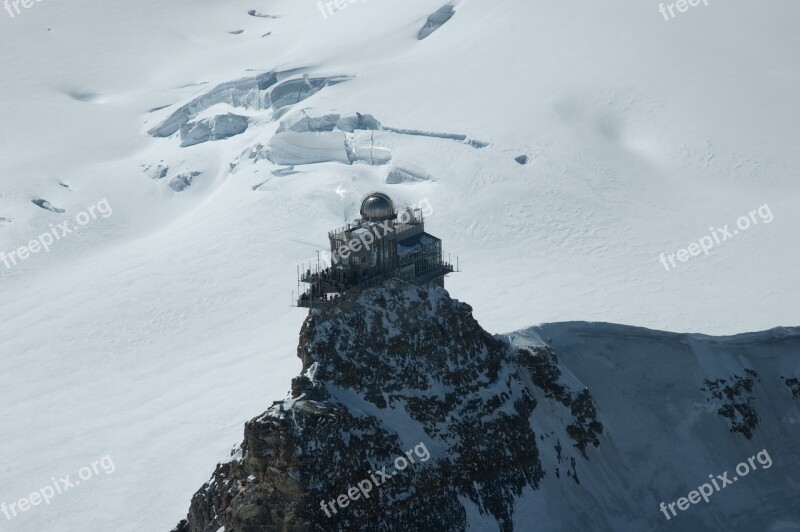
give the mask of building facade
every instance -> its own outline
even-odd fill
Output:
[[[299,281],[311,286],[299,296],[297,303],[301,307],[329,304],[346,291],[371,286],[391,277],[397,277],[420,284],[433,283],[443,286],[445,275],[454,271],[451,264],[443,260],[441,240],[425,231],[421,209],[404,208],[398,213],[392,200],[385,194],[375,192],[363,197],[360,212],[361,218],[329,233],[331,264],[326,267],[319,266],[299,273]]]

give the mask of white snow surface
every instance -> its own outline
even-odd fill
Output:
[[[428,200],[433,212],[425,221],[464,271],[446,281],[453,296],[471,304],[481,325],[495,333],[539,323],[572,320],[616,322],[666,330],[726,334],[798,324],[798,125],[800,121],[800,4],[789,0],[711,2],[664,21],[655,3],[638,0],[592,3],[575,0],[457,1],[453,18],[421,42],[416,36],[443,0],[360,1],[325,19],[314,1],[52,0],[0,18],[3,130],[0,136],[0,251],[7,254],[106,198],[113,211],[9,269],[0,262],[0,402],[0,502],[12,503],[110,454],[116,467],[8,520],[0,513],[0,529],[48,531],[168,530],[185,515],[191,496],[241,438],[243,423],[283,396],[301,366],[294,354],[304,310],[288,308],[297,266],[327,247],[327,231],[354,217],[361,195],[379,188],[403,204]],[[181,106],[222,84],[271,71],[286,72],[284,79],[350,77],[280,110],[218,102],[199,112],[196,120],[230,112],[249,117],[249,128],[240,135],[181,148],[179,137],[155,138],[146,134]],[[246,157],[257,144],[268,148],[281,120],[368,113],[394,132],[307,133],[327,140],[290,151],[295,174],[272,175],[280,166]],[[766,204],[774,215],[669,272],[657,260]],[[328,162],[305,163],[304,150],[323,160],[332,138],[352,143]],[[390,171],[409,168],[431,179],[385,184]],[[181,193],[168,186],[171,178],[201,171]],[[37,198],[67,211],[59,214],[32,204]],[[160,165],[169,169],[163,179],[150,178]],[[531,157],[525,166],[513,161],[519,154]]]

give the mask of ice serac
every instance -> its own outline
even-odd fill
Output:
[[[300,165],[324,162],[337,162],[345,164],[350,164],[346,142],[345,132],[335,131],[333,132],[305,133],[287,132],[276,134],[270,139],[266,158],[275,164],[282,165]]]
[[[212,118],[187,123],[180,128],[181,146],[186,147],[210,141],[225,139],[242,133],[247,130],[248,122],[248,117],[228,113],[224,115],[218,115]]]
[[[226,104],[234,107],[254,110],[271,109],[277,113],[290,105],[300,102],[328,86],[337,84],[350,78],[346,76],[312,77],[305,75],[298,78],[294,77],[300,69],[283,71],[269,71],[254,77],[244,78],[219,84],[209,91],[193,99],[176,110],[159,125],[147,132],[154,137],[168,137],[177,132],[201,112],[217,104]]]
[[[423,40],[440,28],[451,19],[455,12],[454,8],[452,4],[447,4],[439,9],[428,17],[424,26],[420,30],[417,37],[418,40]]]
[[[330,308],[312,310],[302,328],[298,352],[304,372],[293,380],[291,395],[246,424],[244,442],[193,497],[188,517],[175,530],[183,532],[216,530],[224,525],[226,531],[301,530],[462,530],[468,525],[464,500],[495,521],[499,530],[511,531],[515,502],[526,488],[537,489],[545,473],[540,458],[538,435],[529,419],[538,405],[531,390],[533,379],[550,387],[559,375],[554,356],[535,348],[520,350],[484,331],[473,317],[471,306],[452,299],[442,288],[426,288],[392,279],[378,287],[346,295]],[[390,473],[395,459],[421,443],[430,453],[429,459],[417,462],[372,489],[369,498],[359,498],[329,517],[321,510],[320,501],[331,501],[385,465]],[[602,429],[598,421],[585,418],[593,413],[589,392],[582,393],[580,419],[571,415],[568,405],[578,400],[565,385],[558,385],[558,397],[542,395],[542,400],[564,415],[564,424],[591,425],[598,434]],[[561,482],[577,485],[574,462],[582,459],[578,441],[564,440]],[[531,379],[530,369],[545,371],[549,378]]]
[[[63,213],[66,211],[53,205],[48,201],[43,199],[34,199],[30,201],[36,205],[43,209],[48,210],[52,212],[59,213]]]
[[[200,112],[216,104],[225,103],[235,107],[261,109],[269,106],[269,98],[266,89],[277,80],[274,73],[267,73],[256,77],[245,78],[223,83],[215,87],[211,90],[195,98],[175,111],[162,123],[148,132],[154,137],[168,137],[177,132]]]
[[[316,77],[303,76],[302,78],[288,80],[280,83],[270,90],[270,99],[271,107],[276,111],[304,100],[328,86],[334,85],[350,79],[348,76]]]
[[[195,178],[202,173],[198,171],[190,171],[192,172],[187,172],[177,175],[170,180],[169,185],[175,192],[180,192],[191,186]]]
[[[388,184],[392,184],[413,183],[417,182],[432,181],[431,177],[422,173],[404,168],[397,167],[390,170],[385,181]]]
[[[328,131],[308,131],[300,133],[291,130],[275,134],[270,140],[266,150],[260,149],[255,150],[254,159],[265,158],[278,165],[302,165],[329,162],[348,164],[360,163],[372,165],[386,165],[393,159],[391,150],[377,145],[372,131],[356,130],[353,134],[338,130]]]

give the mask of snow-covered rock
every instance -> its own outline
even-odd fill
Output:
[[[782,329],[727,338],[675,334],[606,324],[571,323],[544,325],[504,336],[491,337],[473,318],[470,305],[453,300],[444,290],[393,280],[378,287],[345,295],[327,308],[312,310],[301,331],[298,352],[304,371],[292,381],[290,395],[247,423],[238,457],[224,461],[192,499],[189,516],[175,529],[179,532],[200,532],[222,526],[231,531],[288,530],[308,531],[349,530],[672,530],[677,524],[688,530],[708,530],[723,522],[732,529],[772,529],[800,523],[793,478],[800,472],[800,459],[791,447],[800,434],[800,404],[780,381],[799,373],[800,329]],[[739,483],[705,503],[666,518],[659,505],[675,501],[707,481],[707,476],[731,470],[752,457],[753,467]],[[734,397],[746,389],[750,414],[757,419],[744,429],[726,424],[724,410],[712,398]],[[359,483],[386,465],[390,480],[359,495]],[[409,467],[398,467],[397,457],[413,458],[419,445],[429,457]],[[733,387],[722,386],[727,378],[736,381]]]

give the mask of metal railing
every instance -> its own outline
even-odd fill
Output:
[[[430,270],[412,278],[403,277],[398,269],[383,273],[360,282],[349,285],[340,292],[327,292],[323,290],[321,294],[312,288],[303,293],[297,301],[297,307],[310,308],[328,306],[335,302],[339,295],[345,292],[350,293],[362,290],[376,286],[392,278],[400,278],[421,285],[443,277],[455,271],[452,264],[447,262],[443,262],[436,267]],[[315,273],[312,273],[310,277],[319,276]],[[326,298],[332,294],[333,298]]]

